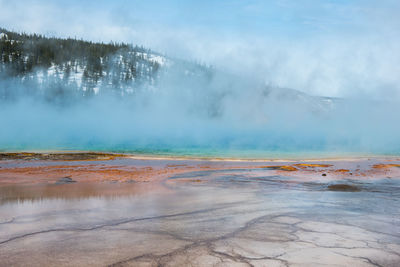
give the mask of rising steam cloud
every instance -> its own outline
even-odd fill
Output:
[[[40,100],[27,97],[19,97],[17,101],[0,103],[0,123],[3,127],[0,133],[0,147],[7,150],[48,149],[103,150],[134,152],[153,152],[167,153],[180,152],[184,154],[202,153],[228,153],[242,150],[242,156],[251,156],[273,153],[330,153],[334,154],[353,153],[397,153],[400,148],[400,126],[396,122],[400,110],[398,102],[382,102],[365,99],[342,99],[313,97],[294,90],[273,87],[240,77],[220,73],[205,81],[202,77],[186,79],[172,73],[167,73],[161,80],[157,89],[152,91],[142,90],[133,96],[128,96],[122,99],[109,95],[104,95],[65,106],[60,106]]]

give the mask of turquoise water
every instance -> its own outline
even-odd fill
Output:
[[[202,158],[238,159],[310,159],[333,158],[340,158],[388,156],[395,156],[400,155],[395,153],[373,152],[361,151],[363,152],[328,150],[303,150],[299,149],[295,150],[279,150],[257,149],[231,148],[215,148],[199,147],[177,148],[161,148],[155,147],[143,148],[137,148],[130,146],[103,146],[99,145],[87,146],[81,146],[71,145],[69,146],[15,146],[11,148],[0,149],[0,151],[7,152],[12,152],[33,151],[37,152],[60,151],[65,151],[69,152],[78,151],[89,151],[104,152],[121,153],[146,156],[175,157]]]

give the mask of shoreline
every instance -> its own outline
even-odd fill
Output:
[[[0,152],[0,160],[13,160],[22,159],[45,160],[96,160],[118,158],[126,158],[138,160],[192,161],[228,162],[301,162],[314,162],[337,161],[352,161],[373,159],[392,160],[400,160],[400,155],[369,154],[351,155],[337,155],[318,157],[319,156],[311,157],[291,157],[277,157],[253,158],[213,156],[168,155],[145,153],[126,153],[82,150],[25,150],[23,151],[12,151]]]
[[[110,153],[71,151],[67,152],[61,151],[45,152],[0,152],[0,186],[9,185],[44,184],[58,184],[60,179],[70,179],[79,184],[84,183],[163,183],[171,177],[185,173],[231,170],[234,174],[241,171],[252,172],[261,172],[264,176],[273,175],[294,178],[299,181],[335,181],[381,179],[389,178],[397,179],[400,175],[400,157],[362,157],[344,158],[287,160],[283,159],[248,160],[238,159],[214,159],[175,157],[165,157]]]

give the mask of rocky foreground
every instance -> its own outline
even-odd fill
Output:
[[[400,266],[400,158],[370,158],[309,161],[217,161],[178,159],[155,159],[134,157],[127,155],[92,153],[15,153],[0,154],[0,266],[85,266],[89,265],[140,266],[342,266]]]

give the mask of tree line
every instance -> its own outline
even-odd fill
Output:
[[[158,54],[142,47],[121,43],[97,43],[69,38],[65,39],[57,38],[49,38],[41,35],[10,32],[4,29],[0,29],[0,76],[5,77],[24,78],[32,84],[41,85],[44,81],[41,76],[45,76],[47,83],[51,80],[67,87],[75,86],[86,95],[98,87],[120,90],[128,84],[139,83],[154,83],[160,66],[158,62],[151,59],[150,55],[157,56]]]

